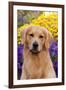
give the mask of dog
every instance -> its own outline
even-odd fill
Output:
[[[24,29],[21,33],[22,35],[22,39],[21,41],[24,46],[24,50],[23,54],[24,56],[24,60],[22,68],[22,72],[21,79],[34,79],[49,78],[56,78],[56,76],[53,66],[50,56],[49,52],[48,48],[49,49],[51,38],[52,40],[52,36],[51,34],[46,28],[38,26],[28,26],[28,27]]]

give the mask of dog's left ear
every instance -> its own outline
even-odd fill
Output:
[[[45,47],[47,50],[50,46],[50,43],[53,38],[51,33],[47,30],[46,33],[46,38],[45,43]]]

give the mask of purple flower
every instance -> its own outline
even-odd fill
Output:
[[[18,20],[18,22],[23,22],[25,18],[21,17],[19,17]]]
[[[49,51],[50,53],[50,55],[55,56],[59,55],[58,54],[58,42],[56,41],[52,41],[50,45]]]
[[[20,79],[22,70],[23,58],[23,45],[21,44],[17,46],[17,56],[18,56],[17,60],[18,58],[17,63],[18,75],[18,79]]]
[[[56,73],[56,77],[58,77],[58,61],[56,59],[53,63],[53,67],[54,67]]]
[[[53,67],[54,67],[56,73],[56,77],[58,77],[58,42],[56,41],[52,41],[50,45],[49,51],[50,53],[51,59],[53,63]]]

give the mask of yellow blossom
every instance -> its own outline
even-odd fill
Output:
[[[58,36],[58,16],[57,12],[42,12],[44,13],[39,16],[38,17],[38,18],[31,20],[33,21],[29,24],[25,24],[19,28],[17,29],[18,33],[18,44],[19,44],[21,39],[21,35],[20,34],[23,29],[24,31],[24,28],[28,27],[30,25],[35,25],[44,27],[48,29],[52,34],[55,40],[57,40]]]

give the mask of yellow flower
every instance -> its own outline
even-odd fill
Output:
[[[31,20],[33,21],[29,24],[25,24],[19,28],[17,29],[18,33],[18,45],[20,42],[21,38],[20,34],[22,30],[25,30],[23,29],[30,25],[35,25],[44,27],[48,29],[52,34],[55,40],[57,40],[58,36],[58,16],[57,12],[42,12],[44,13],[39,16],[38,17],[38,18]]]

